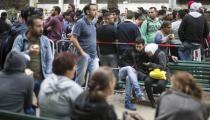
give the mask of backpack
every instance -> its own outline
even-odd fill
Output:
[[[4,63],[7,55],[11,50],[12,49],[15,38],[20,34],[21,34],[27,30],[21,26],[23,25],[21,24],[17,24],[19,25],[15,25],[10,29],[12,30],[3,33],[2,37],[2,41],[0,47],[0,68],[3,69]]]

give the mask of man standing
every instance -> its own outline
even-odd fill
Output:
[[[204,39],[207,38],[208,34],[209,34],[208,23],[206,19],[199,11],[203,4],[194,2],[194,3],[191,4],[190,9],[190,13],[184,17],[179,28],[178,32],[180,39],[183,43],[183,47],[179,49],[179,54],[181,59],[184,60],[193,60],[192,55],[195,49],[196,50],[200,53],[201,44],[204,43]],[[199,60],[200,60],[200,58],[196,59]]]
[[[150,17],[146,18],[148,19],[144,21],[141,27],[141,31],[142,37],[145,41],[146,45],[148,43],[154,43],[154,40],[156,32],[160,29],[161,25],[161,21],[159,19],[158,21],[157,14],[157,9],[155,7],[151,7],[148,12],[148,16]]]
[[[116,56],[117,50],[116,45],[113,45],[112,42],[116,42],[116,28],[114,26],[114,18],[112,14],[110,13],[105,13],[103,17],[104,17],[104,24],[100,27],[97,30],[97,40],[100,42],[105,42],[109,44],[99,43],[100,55],[100,60],[102,65],[106,65],[115,68],[118,66],[117,63],[117,54]]]
[[[33,76],[35,80],[35,85],[34,90],[36,95],[38,95],[41,82],[50,74],[52,73],[52,66],[53,56],[51,47],[50,42],[48,38],[42,35],[43,31],[43,22],[42,18],[39,17],[41,16],[32,16],[28,21],[28,31],[24,34],[19,35],[15,40],[12,50],[15,51],[23,52],[27,55],[29,56],[30,60],[27,67],[28,68],[33,72]]]
[[[141,35],[138,27],[135,23],[134,20],[135,22],[135,16],[134,12],[130,11],[128,11],[127,15],[127,19],[124,20],[124,22],[120,23],[117,28],[117,33],[119,38],[119,42],[124,44],[119,44],[119,50],[118,48],[119,55],[122,55],[124,52],[125,51],[130,47],[132,46],[127,44],[130,43],[134,43],[137,37]]]
[[[59,8],[61,7],[55,6],[54,6],[51,12],[52,12],[51,16],[47,19],[44,25],[44,27],[47,31],[47,35],[49,39],[53,40],[55,43],[58,39],[59,41],[62,37],[63,29],[63,20],[62,16],[60,16],[61,9]]]
[[[96,46],[96,28],[94,23],[93,22],[93,21],[97,14],[97,5],[95,4],[89,4],[85,6],[83,10],[85,14],[85,16],[76,22],[73,28],[72,33],[71,39],[70,39],[79,52],[79,59],[77,65],[76,77],[76,81],[79,85],[83,86],[85,82],[85,80],[84,78],[87,71],[91,73],[89,74],[92,75],[93,71],[99,67],[98,59],[97,55]]]

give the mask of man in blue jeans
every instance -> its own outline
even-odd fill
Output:
[[[85,6],[83,10],[85,14],[85,16],[76,22],[72,30],[71,42],[72,42],[79,52],[79,59],[77,65],[76,78],[76,82],[81,86],[83,86],[85,83],[85,75],[88,70],[91,76],[95,69],[97,69],[99,66],[96,48],[96,31],[95,24],[93,21],[97,14],[97,5],[95,4],[89,4]]]
[[[135,42],[135,47],[133,47],[125,51],[120,61],[120,65],[123,66],[120,70],[119,73],[119,80],[126,79],[125,96],[125,108],[136,111],[136,107],[131,102],[132,97],[131,96],[132,90],[135,92],[136,98],[140,101],[145,99],[141,90],[140,86],[138,82],[138,74],[139,70],[141,72],[145,71],[144,68],[143,63],[148,61],[148,56],[145,54],[144,49],[144,41],[141,37],[137,37],[136,41]]]

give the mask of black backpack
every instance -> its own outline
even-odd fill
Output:
[[[23,30],[19,29],[21,26],[21,24],[18,25],[14,26],[13,26],[11,30],[7,32],[3,33],[2,37],[2,41],[0,47],[0,66],[2,70],[4,65],[4,64],[7,54],[11,51],[15,38],[20,34],[22,34]]]

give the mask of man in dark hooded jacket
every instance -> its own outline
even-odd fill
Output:
[[[26,67],[27,61],[27,60],[23,54],[18,52],[12,51],[12,52],[8,54],[4,67],[4,68],[0,73],[0,83],[1,81],[0,88],[0,110],[4,110],[13,112],[22,113],[23,113],[23,111],[27,109],[27,110],[32,106],[32,102],[33,82],[33,78],[29,76],[27,76],[24,72]]]

